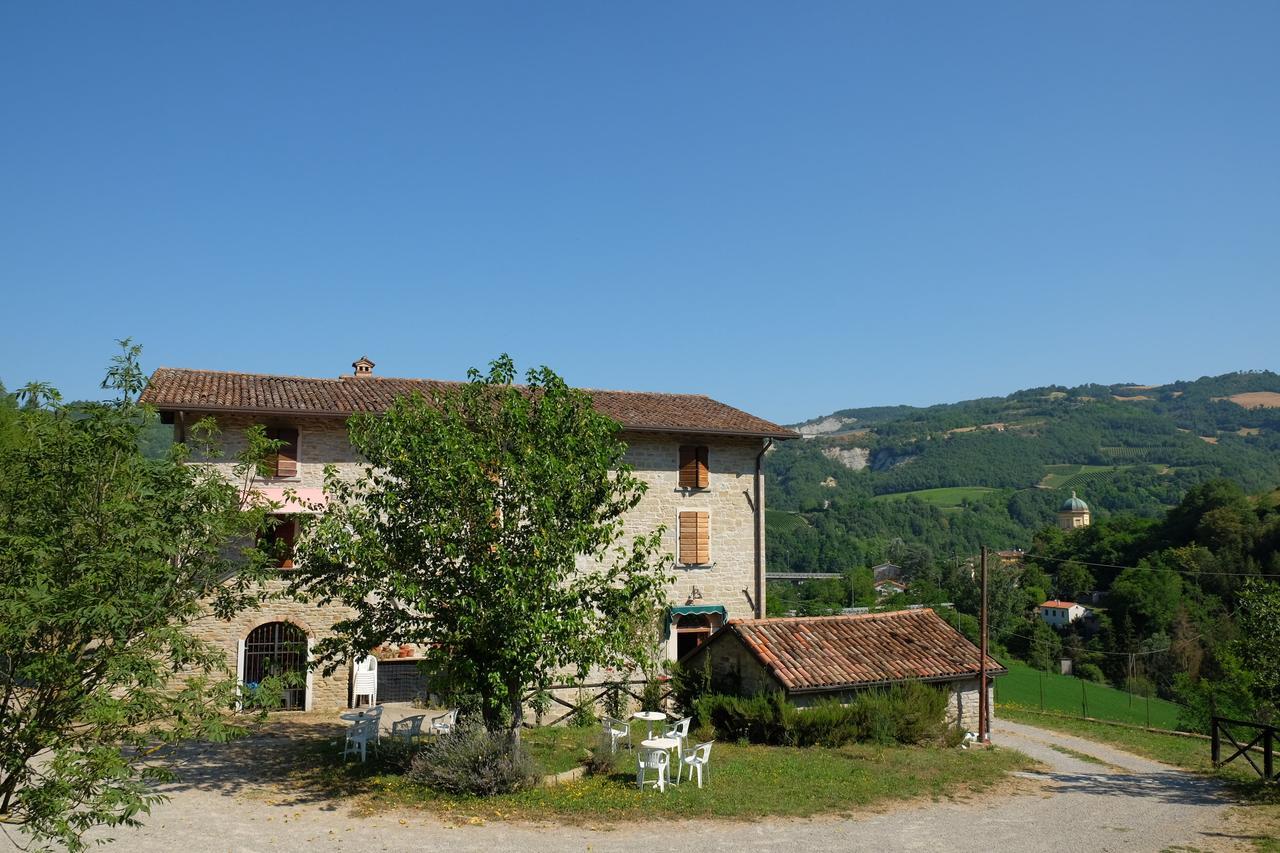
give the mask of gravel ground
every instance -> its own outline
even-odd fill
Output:
[[[227,763],[171,789],[172,800],[156,808],[144,829],[115,832],[117,850],[198,853],[254,853],[278,850],[422,851],[571,850],[635,853],[732,847],[738,850],[845,850],[1056,851],[1067,847],[1086,850],[1158,851],[1180,845],[1204,849],[1240,849],[1243,839],[1222,833],[1229,804],[1213,781],[1092,742],[1015,723],[999,722],[993,734],[997,743],[1024,752],[1051,768],[1042,774],[1026,774],[1002,793],[983,795],[973,800],[907,804],[859,817],[747,822],[698,821],[600,827],[548,826],[501,822],[453,827],[419,811],[399,811],[359,818],[342,802],[310,802],[266,793],[261,778],[246,778]],[[1104,764],[1089,763],[1050,748],[1052,743],[1096,757]],[[249,748],[255,764],[269,758],[269,744]]]

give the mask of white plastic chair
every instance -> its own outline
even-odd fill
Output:
[[[420,736],[423,723],[426,715],[414,715],[391,723],[390,735],[402,738],[408,743],[412,743],[414,738]]]
[[[459,709],[452,709],[444,714],[432,718],[430,726],[430,730],[432,734],[447,734],[453,731],[457,724],[457,718],[459,713]]]
[[[687,778],[692,779],[695,771],[699,788],[703,788],[703,769],[707,768],[707,779],[709,783],[709,755],[714,742],[699,743],[690,754],[682,759],[683,768],[687,773]]]
[[[668,778],[668,771],[670,760],[669,754],[665,750],[657,749],[642,749],[638,756],[637,784],[642,791],[646,783],[646,770],[651,769],[656,769],[656,779],[654,784],[660,792],[664,792]]]
[[[370,655],[357,663],[353,676],[352,707],[358,707],[360,698],[364,695],[368,700],[368,706],[375,706],[377,702],[377,658]]]
[[[628,750],[633,749],[631,738],[630,723],[606,716],[602,718],[602,725],[605,732],[610,738],[611,752],[616,752],[619,742],[625,737]]]
[[[686,717],[679,720],[664,731],[663,737],[677,739],[680,744],[680,755],[683,756],[685,742],[688,737],[691,724],[691,717]]]
[[[359,753],[361,762],[366,761],[367,747],[371,741],[376,744],[378,736],[378,724],[376,720],[370,719],[356,722],[349,727],[346,733],[346,739],[342,756],[345,761],[346,755]]]

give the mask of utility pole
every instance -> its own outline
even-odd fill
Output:
[[[986,744],[990,742],[989,733],[988,681],[987,670],[988,638],[988,566],[987,547],[982,545],[980,562],[981,568],[981,599],[979,620],[980,624],[979,699],[979,718],[978,739],[980,743]]]

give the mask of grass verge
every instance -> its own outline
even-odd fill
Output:
[[[620,751],[612,773],[548,788],[533,788],[509,795],[487,798],[446,796],[410,780],[384,759],[372,758],[365,764],[340,762],[331,742],[315,740],[297,745],[289,787],[307,797],[338,797],[350,800],[358,811],[374,812],[390,807],[422,808],[456,821],[504,819],[576,822],[610,822],[656,818],[693,818],[752,819],[773,816],[805,817],[820,814],[844,814],[888,803],[923,798],[969,798],[1005,780],[1011,771],[1035,768],[1035,762],[1018,752],[1004,749],[964,750],[947,748],[853,745],[836,749],[775,747],[717,743],[713,750],[708,783],[702,790],[690,782],[663,793],[635,787],[635,753]],[[557,772],[577,764],[583,750],[593,743],[598,733],[593,729],[549,728],[527,732],[524,739],[546,773]]]

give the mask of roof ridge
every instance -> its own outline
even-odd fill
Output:
[[[901,617],[928,612],[937,615],[936,610],[932,606],[910,609],[850,614],[831,614],[812,616],[769,617],[755,619],[731,619],[729,624],[776,624],[782,622],[797,622],[801,621],[811,623],[816,621],[837,620],[864,620],[874,618],[880,618]]]
[[[362,382],[371,380],[382,382],[396,381],[434,383],[459,385],[466,384],[466,380],[440,379],[429,377],[374,375],[356,377],[350,374],[343,374],[335,377],[305,376],[301,375],[197,368],[160,366],[154,369],[159,370],[196,374],[209,374],[267,379],[298,380],[320,382],[343,382],[358,378]],[[701,399],[736,408],[704,394],[696,393],[599,388],[579,386],[570,386],[571,388],[588,393],[603,393],[648,396],[659,396]],[[528,387],[525,383],[512,383],[512,387],[523,388]]]

